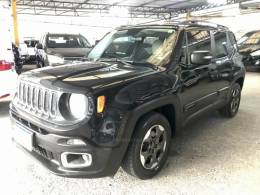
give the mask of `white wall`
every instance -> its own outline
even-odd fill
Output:
[[[124,25],[133,24],[145,21],[149,21],[149,19],[144,19],[134,20],[123,18],[111,18],[113,17],[106,18],[93,15],[93,17],[72,17],[52,16],[22,15],[18,15],[18,20],[20,40],[22,41],[24,37],[31,37],[40,38],[42,34],[46,32],[65,33],[80,33],[86,37],[93,44],[97,40],[103,37],[106,33],[119,26]]]
[[[152,21],[148,18],[144,19],[131,19],[112,17],[107,18],[98,16],[98,14],[91,17],[74,17],[50,16],[28,15],[18,15],[18,20],[20,39],[22,41],[24,37],[31,37],[40,38],[40,36],[46,32],[74,33],[80,33],[86,37],[93,44],[96,40],[100,39],[104,35],[116,27],[123,25],[134,24],[143,22]],[[240,38],[246,32],[258,29],[260,30],[260,13],[244,14],[239,14],[238,5],[236,8],[225,11],[232,16],[226,17],[214,18],[210,19],[210,21],[227,26],[236,34],[237,38]]]
[[[238,15],[234,17],[229,17],[212,19],[211,21],[216,23],[224,25],[228,27],[236,34],[237,38],[239,38],[244,34],[249,31],[256,30],[260,30],[260,13],[254,13],[250,14],[244,14]]]

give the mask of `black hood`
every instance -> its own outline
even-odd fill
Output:
[[[53,55],[55,55],[63,57],[83,57],[87,55],[89,53],[90,49],[91,48],[48,48],[48,49],[47,53]]]
[[[53,86],[63,84],[76,87],[81,87],[94,89],[109,86],[116,84],[124,83],[141,77],[156,73],[159,71],[149,67],[128,65],[120,62],[112,62],[108,63],[98,62],[84,62],[82,63],[65,65],[54,67],[49,67],[35,70],[27,72],[21,75],[21,78],[27,79],[32,79],[32,82],[48,83]]]

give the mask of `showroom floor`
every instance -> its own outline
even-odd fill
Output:
[[[151,180],[146,181],[142,181],[127,175],[121,170],[112,178],[90,179],[73,179],[63,178],[53,175],[20,150],[10,141],[11,133],[11,126],[8,114],[8,102],[4,102],[0,103],[0,122],[2,133],[0,145],[1,159],[0,163],[1,171],[1,184],[5,184],[0,190],[9,190],[2,194],[38,194],[60,194],[64,195],[69,194],[142,194],[226,194],[260,194],[259,182],[260,180],[260,130],[259,126],[260,116],[260,73],[247,73],[240,110],[237,116],[231,120],[223,118],[216,113],[207,116],[186,127],[181,134],[173,139],[171,153],[167,163],[165,167],[158,176]]]

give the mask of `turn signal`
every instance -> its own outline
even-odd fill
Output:
[[[97,99],[97,113],[102,113],[104,110],[106,98],[105,96],[99,96]]]

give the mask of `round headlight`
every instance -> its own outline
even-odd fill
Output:
[[[81,119],[85,118],[88,114],[89,103],[88,99],[85,95],[79,94],[71,94],[69,98],[69,108],[72,116],[77,119]]]

